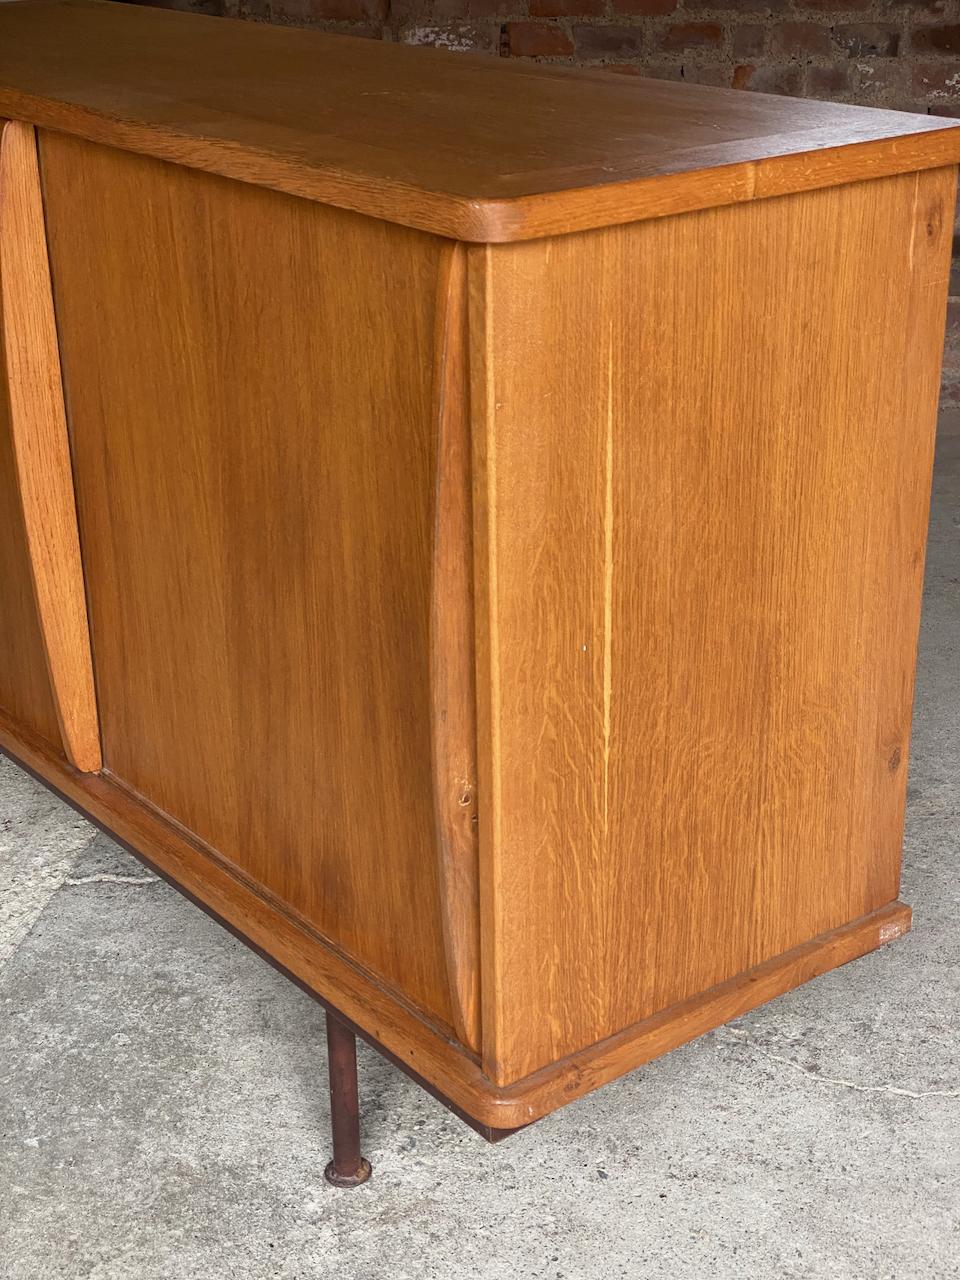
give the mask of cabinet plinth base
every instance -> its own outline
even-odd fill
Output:
[[[773,998],[902,936],[911,926],[911,908],[897,901],[822,935],[507,1086],[498,1086],[485,1076],[476,1060],[342,957],[170,822],[105,774],[81,774],[40,740],[23,732],[0,713],[0,751],[22,766],[316,999],[347,1028],[375,1048],[490,1142],[497,1142],[577,1098]]]

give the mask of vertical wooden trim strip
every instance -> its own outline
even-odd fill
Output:
[[[46,244],[35,131],[31,125],[4,121],[0,138],[0,296],[5,372],[8,382],[12,440],[35,598],[51,686],[67,760],[84,772],[97,772],[102,763],[89,633],[49,265]]]
[[[468,1049],[480,1052],[480,948],[477,815],[477,739],[474,653],[472,527],[466,254],[465,246],[451,242],[442,251],[438,281],[434,361],[434,420],[436,424],[436,480],[431,622],[431,681],[434,791],[443,929],[455,1029]]]
[[[485,1075],[496,1084],[505,1078],[501,1052],[504,1022],[501,911],[501,817],[500,660],[497,599],[497,518],[496,399],[493,352],[493,280],[495,257],[499,250],[491,246],[470,246],[468,250],[468,277],[474,525],[474,557],[479,804],[479,886],[481,933],[481,1015],[482,1065]]]

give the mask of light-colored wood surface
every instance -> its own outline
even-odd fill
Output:
[[[913,674],[953,198],[960,137],[953,123],[430,53],[81,0],[0,6],[0,106],[41,124],[42,208],[30,125],[9,125],[1,143],[0,308],[9,385],[0,389],[0,742],[484,1125],[517,1126],[908,928],[910,912],[897,902]],[[70,758],[96,768],[87,607],[105,772],[87,776],[59,757],[51,724],[58,703]],[[72,456],[68,452],[43,231],[50,251]]]
[[[483,1124],[505,1129],[528,1124],[648,1061],[798,985],[895,940],[910,928],[910,909],[897,902],[820,938],[814,939],[756,969],[546,1069],[509,1088],[499,1088],[483,1075],[479,1065],[283,910],[258,892],[161,816],[151,811],[108,776],[81,774],[0,714],[0,749],[55,787],[63,796],[148,859],[153,866],[318,995],[331,1003],[457,1106]]]
[[[897,897],[916,643],[955,183],[946,169],[542,242],[470,250],[475,415],[484,1066],[500,1085],[516,1080],[889,903]]]
[[[434,363],[437,467],[431,613],[431,656],[434,794],[436,808],[441,900],[455,1026],[462,1041],[475,1051],[480,1051],[480,959],[477,809],[477,740],[474,653],[470,413],[466,250],[463,245],[447,244],[440,261]]]
[[[45,126],[465,240],[496,241],[530,238],[742,201],[950,163],[960,160],[960,132],[952,120],[667,82],[635,80],[603,73],[442,51],[89,0],[51,2],[0,4],[0,111]]]
[[[100,702],[105,768],[302,916],[314,929],[445,1027],[453,1022],[440,908],[439,861],[432,781],[431,681],[429,647],[436,468],[432,354],[442,242],[420,233],[58,135],[41,134],[41,156]]]
[[[0,303],[9,433],[28,563],[53,702],[66,755],[80,770],[97,771],[101,763],[96,703],[57,340],[51,292],[34,128],[18,122],[5,122],[0,133]]]
[[[521,1108],[527,1107],[531,1121],[711,1030],[812,979],[904,936],[911,927],[911,909],[896,901],[868,915],[811,940],[744,973],[724,982],[537,1072],[511,1086],[495,1091],[497,1110],[501,1116],[522,1114]]]
[[[38,621],[20,500],[16,464],[13,451],[6,377],[0,377],[0,708],[7,712],[13,722],[35,732],[51,744],[59,745],[61,738],[43,651],[43,642]]]

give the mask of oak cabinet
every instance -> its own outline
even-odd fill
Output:
[[[898,892],[916,638],[960,131],[948,120],[502,62],[100,2],[0,6],[0,281],[5,369],[0,410],[0,745],[289,973],[487,1134],[517,1127],[794,985],[894,938],[910,926]]]

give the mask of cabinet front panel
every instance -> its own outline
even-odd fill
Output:
[[[105,768],[182,825],[352,957],[445,1025],[451,1015],[442,941],[430,759],[429,607],[435,465],[431,405],[436,280],[442,240],[305,201],[48,133],[40,146],[101,715]]]
[[[13,451],[5,371],[0,367],[0,707],[15,723],[35,733],[59,749],[60,732],[52,696],[30,572],[30,567]]]
[[[953,207],[954,173],[939,170],[554,240],[474,252],[475,399],[485,403],[483,429],[477,431],[478,603],[481,625],[481,878],[485,926],[484,1051],[489,1073],[506,1083],[887,904],[897,897],[914,666]]]

